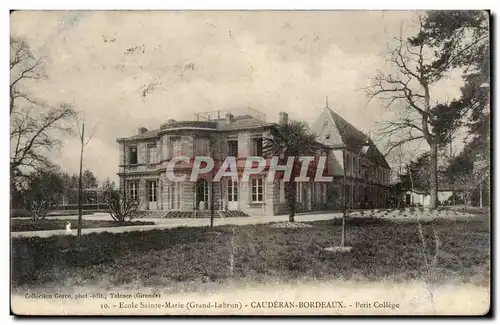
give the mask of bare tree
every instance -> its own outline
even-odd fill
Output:
[[[431,192],[430,209],[436,209],[438,202],[438,160],[438,149],[452,130],[459,126],[464,113],[464,102],[456,101],[446,104],[437,104],[431,107],[431,86],[443,76],[443,71],[433,68],[432,63],[433,53],[423,39],[405,39],[401,37],[396,39],[397,43],[394,49],[385,59],[389,66],[389,72],[378,71],[367,90],[368,99],[378,98],[396,115],[394,120],[382,122],[378,133],[379,137],[389,138],[387,153],[404,144],[418,140],[425,141],[430,146],[431,168],[430,178],[431,186]]]
[[[10,42],[10,72],[11,76],[10,87],[10,114],[12,114],[16,105],[14,104],[20,100],[24,100],[32,104],[37,104],[37,103],[22,86],[25,81],[30,79],[35,80],[41,79],[46,77],[45,72],[45,66],[43,58],[36,59],[33,55],[27,43],[23,40],[11,37]]]
[[[82,202],[83,190],[82,192],[83,184],[83,163],[84,147],[89,143],[92,138],[94,134],[95,129],[98,124],[95,125],[88,138],[89,139],[85,139],[85,121],[86,120],[82,119],[81,128],[80,130],[80,123],[78,117],[76,117],[77,129],[78,129],[80,145],[80,158],[79,173],[78,194],[77,198],[78,204],[78,214],[77,233],[77,237],[80,238],[81,236],[82,211]]]
[[[73,115],[74,111],[71,105],[65,104],[58,107],[51,107],[34,99],[28,92],[29,82],[45,78],[45,67],[43,59],[35,59],[28,45],[23,41],[12,37],[10,43],[11,47],[10,66],[10,117],[11,127],[10,131],[11,151],[10,165],[11,177],[11,185],[18,184],[29,171],[46,169],[51,165],[46,156],[47,152],[61,145],[61,141],[57,137],[58,135],[71,132],[71,126],[66,123]]]

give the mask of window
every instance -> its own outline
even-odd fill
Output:
[[[351,163],[350,156],[347,152],[345,155],[346,158],[345,161],[346,166],[345,167],[346,171],[350,171],[351,169]]]
[[[136,146],[133,146],[129,147],[129,164],[132,165],[136,165],[138,162],[137,148]]]
[[[157,149],[156,144],[151,144],[149,145],[148,146],[148,164],[153,164],[157,163]]]
[[[183,156],[182,147],[182,142],[180,138],[179,138],[172,140],[172,153],[173,157],[182,156]]]
[[[263,154],[263,141],[262,137],[260,137],[252,139],[252,156],[262,156]]]
[[[233,179],[229,179],[228,182],[228,201],[231,202],[237,202],[238,200],[238,184],[237,182],[232,180]]]
[[[251,190],[252,199],[251,197],[252,202],[263,202],[263,178],[254,178],[256,179],[252,179],[252,192]]]
[[[228,143],[228,156],[237,157],[238,155],[238,144],[237,140],[229,140]]]
[[[329,120],[325,119],[323,125],[324,127],[328,126],[328,121]]]
[[[195,141],[195,154],[199,156],[208,156],[209,154],[209,139],[201,138],[197,138]]]
[[[317,203],[321,203],[322,204],[326,203],[326,188],[327,184],[323,182],[319,183],[320,182],[316,182],[315,185],[315,189],[314,198]]]
[[[129,195],[129,199],[135,201],[138,199],[138,182],[134,181],[130,182],[129,181],[129,186],[128,191]]]
[[[204,201],[205,203],[209,202],[209,186],[207,181],[203,179],[202,179],[197,182],[196,187],[197,203],[200,201]]]
[[[302,182],[297,182],[296,185],[296,200],[297,202],[306,203],[307,193],[307,187],[306,187],[308,183]]]
[[[154,181],[149,181],[148,188],[148,198],[149,202],[156,202],[157,200],[157,181],[153,180]]]

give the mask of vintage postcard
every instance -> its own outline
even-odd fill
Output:
[[[43,11],[17,10],[10,13],[10,186],[11,314],[20,315],[484,315],[490,312],[490,202],[490,11],[125,11]]]

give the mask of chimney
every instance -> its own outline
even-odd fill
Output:
[[[226,113],[225,115],[226,119],[229,123],[233,123],[234,121],[234,115],[230,113]]]
[[[139,129],[138,127],[138,134],[140,134],[144,133],[148,131],[148,129],[144,127],[140,127]]]
[[[279,115],[279,124],[288,124],[288,113],[284,112],[280,112]]]

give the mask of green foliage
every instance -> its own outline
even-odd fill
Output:
[[[289,157],[295,157],[292,171],[290,181],[285,183],[285,197],[287,201],[287,205],[290,221],[294,221],[294,216],[297,210],[296,203],[296,187],[295,179],[300,174],[301,164],[298,157],[305,156],[315,156],[320,146],[316,139],[316,135],[312,133],[306,123],[298,121],[291,121],[290,123],[284,124],[277,124],[271,127],[269,136],[264,139],[263,146],[263,154],[266,156],[280,157],[280,164],[286,164]]]
[[[462,152],[462,153],[456,156],[451,162],[448,166],[445,171],[446,175],[451,179],[455,179],[470,175],[471,175],[474,167],[473,157],[466,153]]]
[[[93,173],[89,170],[85,170],[82,175],[82,185],[84,189],[94,188],[98,186],[98,182],[97,179]]]
[[[282,156],[286,162],[287,157],[293,156],[298,158],[300,156],[314,155],[319,147],[315,134],[311,132],[308,126],[305,122],[297,121],[292,121],[287,124],[277,124],[270,128],[270,135],[264,139],[263,150],[265,155],[276,156]]]
[[[434,49],[434,54],[435,58],[427,67],[436,71],[436,77],[441,78],[446,71],[455,68],[477,69],[485,60],[489,51],[489,19],[487,11],[459,10],[441,10],[437,11],[428,11],[422,18],[422,28],[416,36],[408,38],[413,47],[423,43]]]
[[[32,219],[41,219],[45,218],[49,210],[56,206],[64,192],[63,182],[61,177],[61,173],[56,169],[49,169],[45,170],[41,170],[30,174],[28,178],[27,186],[21,191],[27,200],[27,204],[32,215]]]
[[[488,11],[460,10],[456,11],[448,10],[446,11],[428,11],[422,20],[422,28],[417,36],[410,38],[410,43],[414,45],[424,43],[431,47],[434,51],[434,59],[428,66],[436,71],[435,76],[440,79],[449,71],[457,68],[464,69],[463,77],[465,84],[461,89],[462,95],[461,99],[446,106],[450,109],[450,115],[454,115],[458,107],[465,106],[470,111],[470,118],[466,123],[471,134],[485,136],[489,131],[489,113],[485,109],[489,104],[490,64],[490,41],[489,37],[490,29]],[[438,131],[445,135],[447,127],[438,126]],[[454,117],[444,114],[442,121]]]
[[[399,189],[401,189],[404,191],[412,189],[423,191],[429,194],[430,190],[430,167],[431,161],[430,154],[427,152],[418,157],[414,160],[409,163],[406,169],[406,172],[400,175],[399,176],[401,184]]]
[[[454,131],[458,129],[463,123],[463,117],[470,104],[470,100],[460,99],[445,103],[439,103],[431,108],[429,121],[432,128],[432,131],[436,138],[436,140],[440,145],[444,145],[448,144]]]

